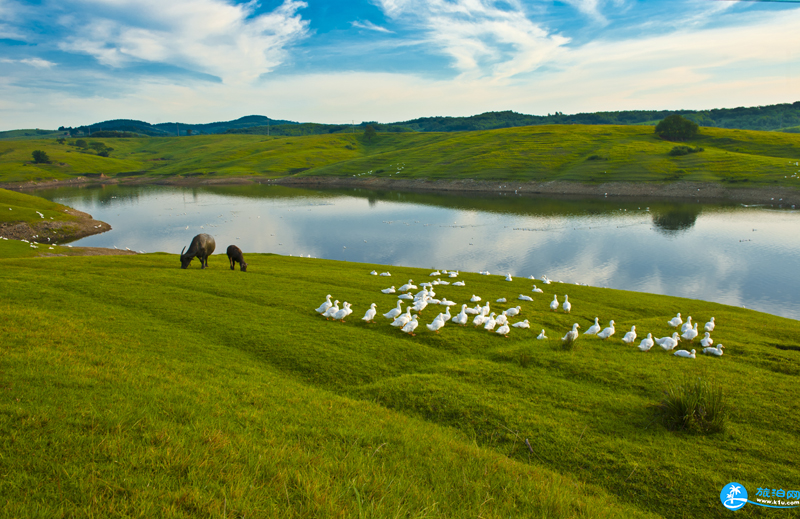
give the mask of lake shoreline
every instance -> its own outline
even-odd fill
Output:
[[[717,183],[676,182],[670,183],[634,183],[612,182],[597,184],[589,184],[565,181],[524,182],[509,180],[491,181],[470,179],[448,180],[408,179],[374,177],[370,178],[356,178],[324,176],[294,176],[275,178],[252,176],[243,177],[203,178],[177,176],[166,178],[104,178],[78,177],[73,179],[0,184],[2,188],[21,191],[68,186],[91,185],[147,185],[208,186],[262,184],[309,188],[358,188],[363,189],[455,193],[461,192],[530,195],[561,196],[566,195],[596,197],[632,197],[687,199],[702,201],[726,200],[749,204],[800,204],[800,190],[781,187],[730,187]]]

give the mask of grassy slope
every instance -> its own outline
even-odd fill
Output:
[[[704,128],[702,136],[691,143],[706,148],[704,152],[678,157],[667,156],[674,144],[656,138],[649,126],[573,126],[555,125],[472,132],[379,134],[373,143],[366,143],[360,134],[345,134],[279,138],[243,135],[198,136],[185,138],[98,139],[115,149],[109,158],[78,152],[75,148],[49,141],[0,141],[0,181],[12,182],[48,178],[69,178],[85,174],[170,176],[175,175],[200,175],[216,177],[257,175],[279,177],[294,174],[348,176],[363,174],[371,170],[375,176],[396,176],[400,178],[514,180],[561,180],[600,183],[610,181],[640,182],[699,181],[745,182],[749,185],[797,185],[798,179],[783,179],[797,170],[788,164],[800,159],[800,136],[784,133]],[[22,164],[30,160],[33,149],[44,149],[54,162],[49,165]],[[397,163],[405,167],[397,176]],[[596,155],[600,160],[588,160]]]
[[[210,270],[179,270],[177,257],[163,254],[123,257],[15,259],[17,242],[0,243],[0,316],[0,432],[0,495],[10,516],[108,515],[221,516],[223,512],[304,517],[371,516],[516,517],[630,516],[651,513],[667,517],[724,517],[718,491],[731,480],[753,488],[769,485],[789,487],[800,480],[796,448],[798,352],[776,346],[798,346],[800,322],[705,302],[553,283],[532,303],[521,303],[533,330],[514,330],[508,340],[481,330],[447,325],[438,336],[423,329],[415,339],[398,332],[383,318],[370,326],[359,319],[371,301],[386,313],[396,299],[377,290],[409,279],[428,279],[426,271],[393,267],[391,279],[366,275],[373,265],[247,254],[250,273],[230,272],[223,257],[212,257]],[[596,315],[617,320],[617,338],[633,323],[641,334],[667,335],[666,322],[677,310],[703,321],[714,315],[719,325],[713,337],[728,348],[723,358],[680,359],[658,350],[643,354],[617,340],[580,339],[576,351],[560,351],[557,340],[534,341],[540,327],[554,338],[578,321],[585,330]],[[667,384],[696,376],[710,377],[722,384],[736,409],[726,433],[705,437],[668,432],[652,421],[651,410]],[[466,287],[438,287],[439,296],[464,303],[474,292],[489,300],[530,292],[530,282],[465,273]],[[347,323],[327,322],[312,311],[328,293],[353,303],[355,311]],[[571,296],[573,316],[547,311],[552,293]],[[425,323],[437,311],[425,310]]]
[[[75,221],[77,217],[65,213],[67,206],[49,201],[39,197],[7,190],[0,188],[0,224],[8,222],[25,222],[34,224],[43,219],[70,221]]]

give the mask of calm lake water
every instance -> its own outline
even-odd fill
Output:
[[[790,207],[745,207],[741,205],[610,198],[574,199],[533,198],[514,195],[458,195],[342,190],[308,190],[262,185],[189,188],[154,186],[102,186],[40,190],[35,194],[74,207],[112,225],[113,231],[73,242],[77,245],[179,253],[198,232],[214,235],[219,255],[232,243],[246,252],[267,252],[360,262],[504,274],[546,276],[554,280],[694,298],[750,308],[800,320],[800,213]],[[227,267],[227,258],[216,262]]]

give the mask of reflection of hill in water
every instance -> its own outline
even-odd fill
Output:
[[[701,211],[700,206],[678,206],[665,211],[660,211],[653,214],[653,223],[656,229],[663,234],[668,235],[675,235],[688,230],[694,226]]]

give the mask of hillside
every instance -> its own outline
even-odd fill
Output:
[[[681,181],[720,183],[727,186],[793,187],[800,185],[795,164],[800,158],[800,136],[796,134],[704,128],[699,137],[688,144],[703,151],[682,156],[669,155],[676,143],[660,140],[648,126],[610,126],[548,125],[471,132],[427,133],[380,133],[370,142],[360,133],[281,137],[245,135],[222,135],[173,138],[118,138],[87,139],[81,148],[77,139],[55,140],[0,141],[0,184],[99,177],[153,181],[177,177],[212,180],[238,177],[265,178],[309,177],[453,180],[466,179],[493,181],[560,181],[600,184],[609,182],[666,183]],[[49,164],[32,164],[31,153],[38,148],[45,151],[53,162]],[[109,157],[102,157],[97,150],[108,151]]]
[[[508,338],[479,329],[449,324],[436,335],[421,324],[415,338],[399,332],[383,316],[373,325],[359,319],[372,301],[385,313],[398,299],[378,291],[391,283],[367,272],[391,270],[393,280],[429,280],[428,270],[247,254],[248,272],[229,271],[225,257],[212,256],[209,269],[180,270],[177,255],[158,254],[123,257],[17,258],[30,252],[25,243],[0,240],[0,388],[1,493],[8,516],[91,516],[476,517],[728,517],[718,498],[723,485],[735,480],[751,490],[767,485],[789,489],[800,476],[794,453],[798,431],[795,412],[800,326],[796,321],[706,302],[554,283],[540,295],[531,293],[529,280],[461,273],[467,287],[437,286],[437,295],[461,303],[478,293],[497,311],[519,304],[532,329],[513,329]],[[723,432],[707,435],[667,430],[653,415],[667,388],[699,377],[720,385],[734,410]],[[665,322],[679,311],[701,323],[716,317],[715,340],[727,348],[721,358],[681,359],[656,347],[646,354],[618,339],[634,323],[640,336],[672,333]],[[558,338],[576,321],[585,330],[596,316],[616,320],[617,335],[607,341],[582,336],[571,351],[562,349]],[[352,303],[355,312],[345,323],[328,321],[313,312],[327,294]],[[548,310],[553,294],[570,296],[572,315]],[[439,310],[429,305],[420,320],[428,324]],[[534,302],[516,302],[519,292],[534,295]],[[534,340],[543,327],[551,340]],[[743,515],[758,515],[750,504]],[[493,303],[503,295],[509,304]]]

